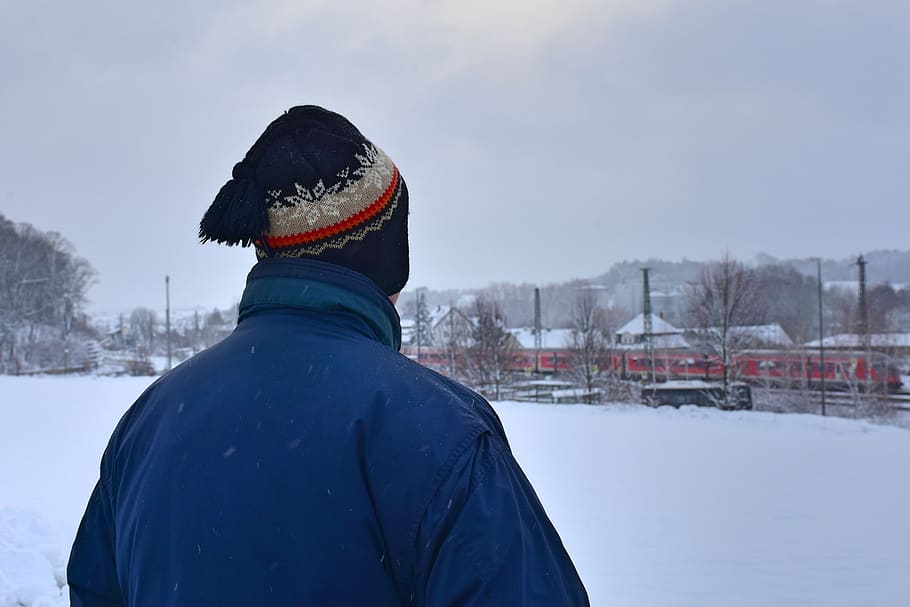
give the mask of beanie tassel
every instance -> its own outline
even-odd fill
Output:
[[[213,241],[231,246],[235,245],[248,246],[267,232],[269,226],[267,213],[262,196],[255,181],[248,178],[228,180],[220,191],[200,222],[199,236],[202,242]]]

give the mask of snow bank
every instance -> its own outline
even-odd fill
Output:
[[[17,607],[21,606],[42,607],[63,607],[69,604],[65,586],[66,547],[59,532],[28,511],[0,508],[0,607]]]
[[[515,453],[561,534],[587,586],[594,606],[853,606],[857,605],[904,606],[910,593],[910,431],[843,419],[744,411],[728,412],[693,407],[649,409],[632,405],[582,406],[496,403]],[[62,606],[63,565],[84,506],[97,476],[98,462],[109,435],[122,413],[149,382],[150,378],[0,378],[0,606]]]
[[[0,376],[0,607],[53,607],[69,605],[65,588],[65,565],[71,543],[88,498],[97,478],[100,458],[109,436],[121,415],[151,380],[147,378],[50,377],[41,378]]]

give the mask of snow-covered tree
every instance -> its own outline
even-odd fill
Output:
[[[588,285],[580,285],[576,290],[576,298],[570,310],[570,339],[569,348],[572,354],[572,365],[569,373],[575,380],[583,384],[586,392],[586,402],[595,402],[600,399],[594,396],[610,372],[610,357],[612,345],[611,335],[615,327],[611,327],[608,318],[607,311],[599,304],[597,292]]]
[[[761,310],[765,323],[778,323],[787,334],[797,342],[802,343],[818,337],[817,281],[815,276],[806,276],[790,266],[778,265],[766,265],[755,268],[754,273],[756,285],[756,307]]]
[[[15,224],[0,214],[0,372],[16,372],[30,368],[59,368],[74,362],[70,355],[76,347],[71,338],[74,329],[88,334],[88,324],[82,311],[87,290],[94,278],[94,272],[88,262],[77,256],[71,244],[60,233],[40,231],[29,224]]]
[[[491,396],[495,399],[501,398],[501,388],[507,379],[506,374],[507,360],[515,345],[515,339],[506,328],[506,321],[498,301],[482,297],[477,297],[472,307],[474,326],[472,334],[472,342],[465,354],[466,367],[472,383],[482,392]]]
[[[412,336],[412,346],[420,348],[426,348],[433,345],[432,318],[426,302],[426,296],[419,289],[416,294],[416,305],[414,330]]]
[[[130,333],[140,350],[150,354],[154,352],[155,340],[158,322],[157,314],[153,310],[143,307],[137,307],[131,312],[129,320]]]
[[[754,324],[760,315],[757,306],[756,280],[753,271],[731,258],[726,252],[719,262],[705,266],[699,279],[690,286],[690,313],[698,331],[703,350],[718,357],[723,368],[724,406],[729,403],[729,384],[736,379],[735,356],[752,345],[752,335],[747,331],[735,331],[736,327]]]

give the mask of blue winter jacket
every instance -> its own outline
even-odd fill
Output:
[[[395,308],[371,280],[341,267],[313,261],[268,260],[254,266],[243,295],[238,326],[228,338],[177,367],[150,386],[120,421],[104,454],[98,483],[92,494],[71,553],[67,574],[73,607],[296,606],[588,606],[587,594],[556,532],[512,455],[497,415],[479,395],[399,354],[400,326]]]

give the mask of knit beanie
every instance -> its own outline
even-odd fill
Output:
[[[317,106],[300,106],[292,108],[272,122],[233,170],[232,177],[221,189],[200,223],[199,235],[202,242],[213,241],[229,245],[254,246],[258,258],[308,258],[344,266],[371,278],[388,296],[402,290],[409,275],[409,255],[407,231],[408,199],[407,187],[397,168],[385,153],[366,139],[354,125],[341,115]]]

